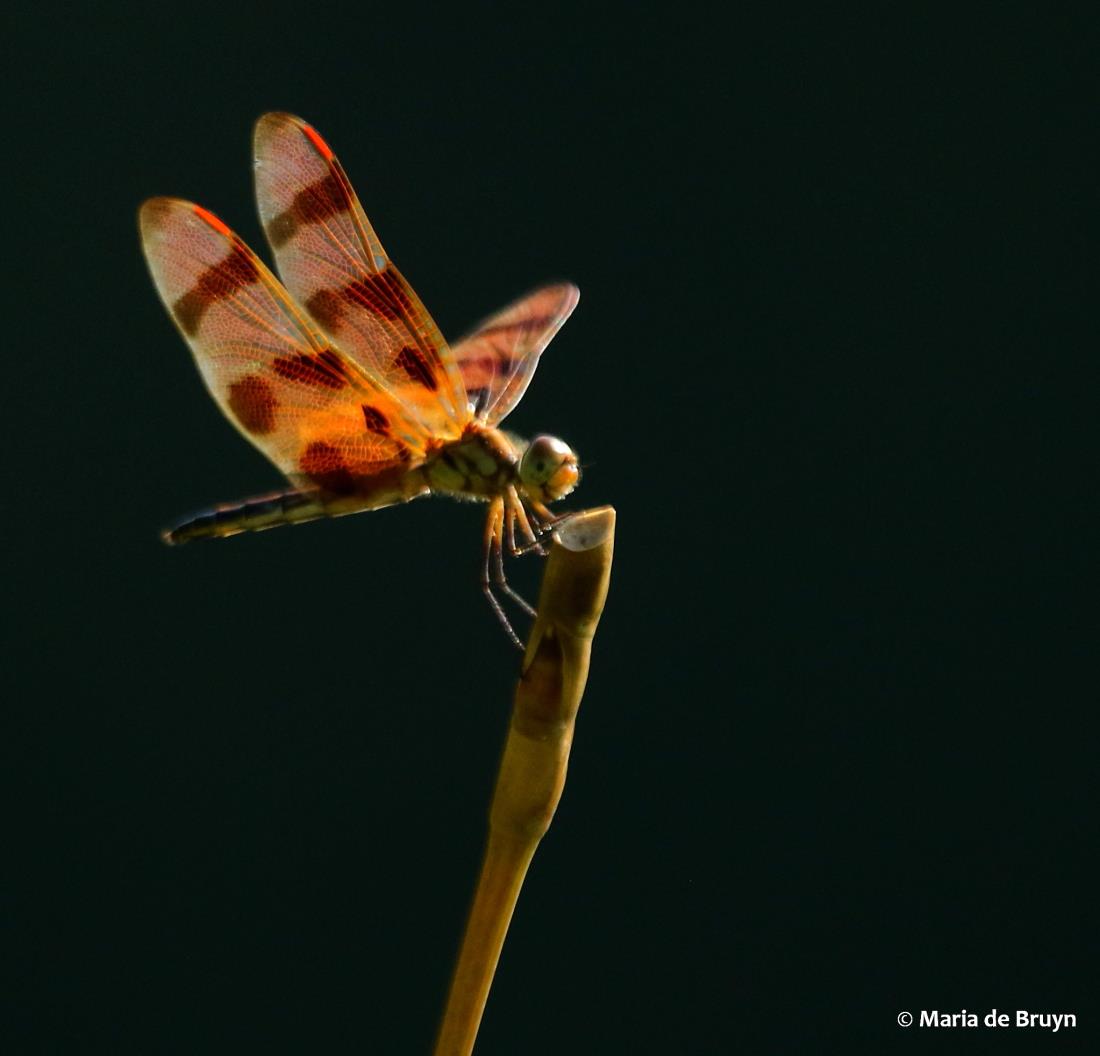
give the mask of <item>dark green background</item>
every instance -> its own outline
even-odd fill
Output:
[[[169,551],[156,529],[192,509],[276,487],[279,476],[222,421],[155,295],[139,251],[134,210],[149,194],[181,194],[211,207],[265,254],[252,201],[249,142],[253,119],[269,108],[300,112],[335,145],[385,244],[450,336],[542,279],[573,278],[583,298],[508,425],[567,437],[589,466],[575,503],[617,506],[618,556],[563,801],[525,887],[485,1018],[478,1054],[940,1051],[964,1038],[895,1025],[901,1009],[1075,1011],[1077,1033],[1025,1039],[1044,1049],[1096,1042],[1094,740],[1095,593],[1096,293],[1093,51],[1087,23],[1007,17],[708,16],[686,7],[499,8],[301,5],[155,15],[26,10],[9,41],[7,238],[5,608],[11,621],[8,834],[6,1052],[428,1052],[470,895],[517,661],[477,590],[480,510],[441,502]],[[1020,1039],[967,1031],[971,1049]],[[539,569],[529,560],[515,578],[533,592]]]

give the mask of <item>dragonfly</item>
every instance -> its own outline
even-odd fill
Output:
[[[564,518],[548,507],[571,493],[580,479],[577,455],[563,440],[546,434],[527,442],[499,427],[525,393],[544,349],[578,304],[579,290],[569,282],[541,286],[485,320],[450,347],[420,300],[385,252],[334,152],[311,125],[288,113],[267,113],[254,129],[255,190],[262,224],[280,277],[276,277],[229,226],[203,207],[178,198],[152,197],[138,211],[143,250],[158,294],[190,349],[206,387],[229,421],[286,476],[290,487],[200,511],[161,533],[166,544],[178,544],[387,507],[431,494],[487,503],[481,567],[481,588],[513,643],[523,648],[493,588],[498,588],[532,616],[535,610],[506,582],[503,553],[546,552],[543,543]]]

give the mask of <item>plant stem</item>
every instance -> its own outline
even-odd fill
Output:
[[[433,1056],[470,1056],[508,927],[530,862],[539,842],[549,826],[562,793],[575,721],[587,678],[593,636],[605,602],[612,563],[615,516],[613,507],[603,507],[573,516],[555,533],[543,580],[536,619],[526,649],[511,720],[489,816],[489,833],[483,863]]]

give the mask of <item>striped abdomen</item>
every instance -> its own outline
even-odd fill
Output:
[[[225,537],[245,531],[258,531],[284,524],[306,521],[325,516],[329,512],[316,494],[309,494],[294,490],[287,490],[228,504],[219,505],[195,515],[162,533],[162,540],[171,546],[195,539]]]
[[[246,531],[257,531],[283,525],[377,509],[405,502],[428,493],[429,487],[419,466],[407,471],[403,466],[369,477],[333,480],[341,489],[278,492],[234,503],[219,505],[195,515],[162,533],[163,542],[173,545],[197,539],[225,537]]]

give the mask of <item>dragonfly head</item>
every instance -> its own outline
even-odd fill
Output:
[[[548,435],[540,435],[531,442],[522,456],[518,472],[520,482],[527,494],[536,501],[553,502],[569,494],[580,480],[577,456],[568,445],[559,439]]]

